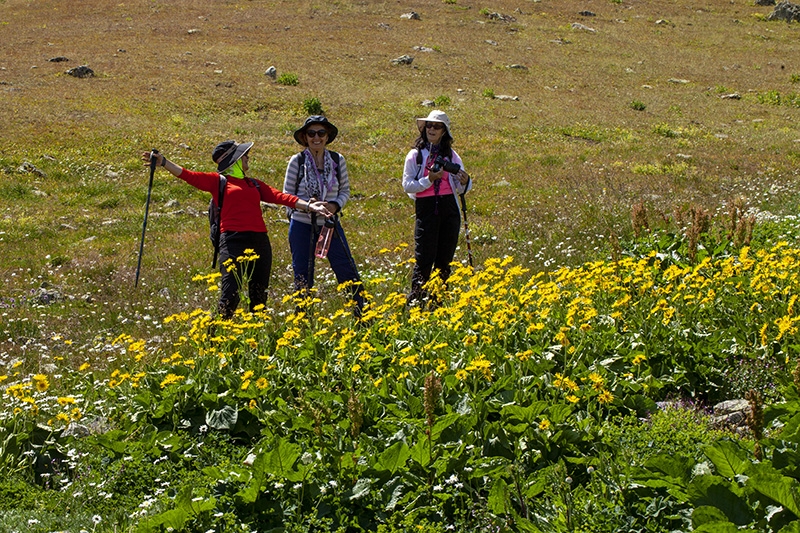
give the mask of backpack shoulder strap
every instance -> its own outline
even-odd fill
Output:
[[[298,169],[298,173],[295,184],[295,188],[294,195],[297,196],[299,191],[299,186],[305,172],[305,151],[299,152],[298,163],[299,167]]]
[[[338,186],[341,191],[341,182],[340,159],[340,153],[333,151],[329,151],[335,166],[335,170]]]
[[[416,151],[416,163],[418,167],[417,173],[415,177],[415,180],[419,180],[422,173],[423,159],[423,157],[421,149],[417,148]]]
[[[219,251],[220,240],[221,236],[221,216],[227,183],[227,179],[223,174],[219,174],[219,183],[218,187],[216,227],[213,230],[215,234],[212,240],[214,244],[214,250],[212,262],[212,268],[215,268]],[[213,208],[213,196],[209,208],[209,214]]]
[[[224,198],[227,184],[227,177],[220,173],[219,178],[218,201],[218,207],[221,217],[221,212],[223,205]]]

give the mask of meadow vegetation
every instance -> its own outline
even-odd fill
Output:
[[[141,2],[0,0],[0,121],[5,127],[0,153],[0,531],[548,531],[800,531],[797,302],[800,273],[798,163],[798,25],[766,20],[770,9],[748,1],[428,0],[415,2],[270,0]],[[275,253],[270,306],[223,321],[213,314],[217,277],[212,271],[205,195],[162,172],[155,175],[139,285],[134,288],[148,178],[138,154],[153,147],[186,168],[213,170],[209,152],[221,140],[253,141],[252,173],[279,188],[288,159],[298,148],[291,135],[307,114],[324,112],[341,130],[333,146],[347,158],[354,195],[345,212],[348,236],[372,302],[363,322],[356,322],[328,268],[321,268],[315,294],[293,296],[284,211],[263,206]],[[467,201],[474,269],[467,264],[467,242],[459,245],[457,269],[435,310],[404,306],[412,254],[413,205],[399,186],[403,160],[415,137],[414,118],[428,114],[427,100],[449,113],[455,144],[476,184]],[[750,415],[737,429],[718,424],[708,410],[719,401],[746,398]],[[65,70],[86,63],[96,76],[76,79]],[[391,63],[404,54],[415,57],[410,66]]]

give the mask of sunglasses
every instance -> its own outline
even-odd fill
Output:
[[[327,130],[323,129],[319,130],[308,130],[307,129],[306,134],[309,138],[313,138],[316,136],[320,136],[318,137],[323,138],[327,136],[328,134]]]
[[[444,129],[444,125],[441,123],[433,123],[429,122],[424,126],[428,129],[430,129],[439,130]]]

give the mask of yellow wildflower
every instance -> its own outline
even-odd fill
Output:
[[[34,384],[38,392],[44,392],[48,390],[50,384],[47,377],[43,374],[38,374],[33,377]]]
[[[183,376],[169,373],[161,383],[160,386],[162,389],[168,386],[179,382],[186,378]]]
[[[604,404],[612,402],[614,400],[614,396],[607,390],[603,390],[598,396],[598,398],[597,398],[599,402]]]

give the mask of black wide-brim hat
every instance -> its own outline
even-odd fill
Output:
[[[307,146],[307,143],[305,139],[305,133],[309,126],[316,124],[324,125],[328,133],[328,137],[327,144],[330,144],[336,137],[338,133],[338,129],[324,116],[318,115],[314,115],[308,117],[305,121],[302,127],[301,127],[294,132],[294,137],[297,142],[303,146]]]
[[[238,143],[232,140],[228,140],[218,144],[215,148],[212,154],[212,159],[218,166],[217,168],[220,173],[228,169],[246,153],[248,152],[253,145],[253,142]]]

